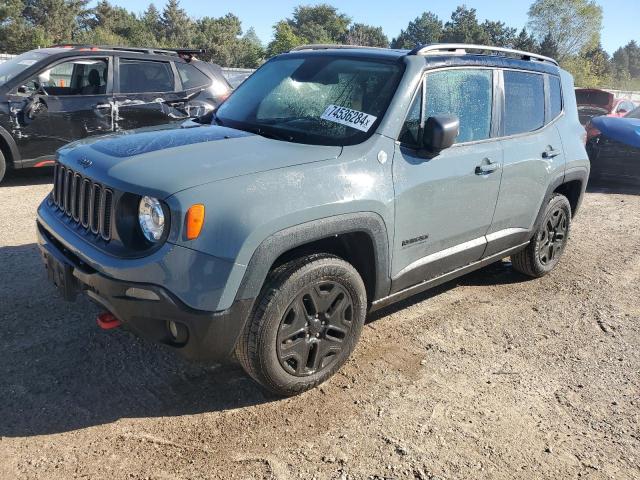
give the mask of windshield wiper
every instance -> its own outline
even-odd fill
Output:
[[[256,134],[265,138],[267,138],[281,141],[292,142],[294,138],[290,135],[284,135],[276,133],[271,130],[267,131],[259,127],[248,127],[246,128],[241,128],[244,130]]]

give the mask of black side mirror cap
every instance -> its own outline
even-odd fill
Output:
[[[426,121],[423,133],[422,144],[422,153],[429,157],[437,156],[440,152],[452,146],[459,134],[460,121],[458,117],[454,115],[431,116]]]

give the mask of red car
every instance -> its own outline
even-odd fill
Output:
[[[636,108],[635,103],[627,99],[615,98],[614,94],[600,89],[579,89],[575,90],[580,122],[585,126],[594,116],[600,116],[621,117]]]

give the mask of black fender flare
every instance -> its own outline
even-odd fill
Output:
[[[4,128],[0,125],[0,136],[4,144],[7,147],[10,154],[10,158],[5,158],[7,164],[13,167],[17,166],[21,160],[21,156],[17,145],[11,134]]]
[[[371,212],[362,212],[350,214],[343,214],[311,221],[290,227],[277,232],[264,240],[254,252],[248,265],[236,296],[236,300],[254,299],[259,295],[268,273],[278,257],[291,250],[309,243],[342,234],[361,232],[367,234],[372,242],[375,259],[375,272],[376,279],[375,298],[382,298],[388,295],[390,287],[390,256],[388,232],[383,219],[379,214]]]
[[[575,167],[566,171],[549,184],[544,198],[533,226],[532,232],[537,231],[539,227],[543,217],[545,209],[556,189],[565,183],[577,180],[581,182],[581,190],[576,207],[572,213],[574,217],[582,201],[587,186],[589,175],[589,169],[586,167]]]

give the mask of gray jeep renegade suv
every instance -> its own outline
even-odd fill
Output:
[[[432,44],[410,51],[334,46],[304,46],[264,63],[211,117],[172,126],[127,132],[79,142],[59,150],[53,189],[37,211],[39,243],[50,278],[68,300],[83,291],[108,312],[99,318],[103,328],[122,324],[148,339],[168,345],[191,359],[219,361],[236,356],[251,377],[277,394],[292,395],[314,387],[334,374],[353,352],[367,313],[509,256],[515,270],[535,278],[554,269],[565,249],[571,222],[581,202],[590,171],[570,76],[554,60],[529,53],[483,46]]]

